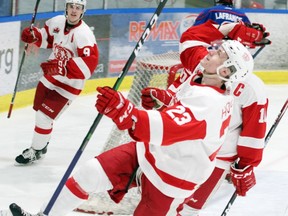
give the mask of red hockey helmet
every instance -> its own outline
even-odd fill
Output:
[[[218,4],[222,5],[233,6],[233,0],[216,0],[214,1],[215,5],[220,5]]]

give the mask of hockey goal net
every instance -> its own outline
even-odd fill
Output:
[[[127,97],[134,105],[140,109],[142,109],[140,101],[141,97],[141,90],[146,87],[155,87],[165,89],[174,81],[176,74],[182,70],[182,65],[180,61],[178,52],[170,52],[168,53],[142,58],[137,60],[136,69],[133,79],[132,85],[128,93]],[[93,214],[112,215],[131,215],[140,198],[136,188],[130,190],[119,204],[114,203],[109,197],[107,193],[91,195],[88,201],[78,208],[77,211]],[[104,146],[103,152],[117,146],[131,141],[130,137],[126,131],[121,131],[115,126],[113,126]]]

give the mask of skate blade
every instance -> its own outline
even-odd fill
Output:
[[[27,164],[19,163],[16,161],[14,162],[14,166],[19,166],[17,167],[26,166],[31,166],[36,165],[44,159],[44,156],[39,159],[28,163]]]
[[[30,162],[26,164],[19,163],[15,161],[14,164],[14,166],[18,167],[31,166],[36,165],[36,161]]]

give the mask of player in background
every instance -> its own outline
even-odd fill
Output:
[[[40,65],[44,74],[40,79],[36,89],[33,108],[36,112],[36,118],[34,132],[32,140],[31,147],[23,151],[20,155],[15,158],[17,164],[24,165],[29,164],[42,158],[47,153],[47,146],[51,137],[54,122],[80,93],[84,86],[86,80],[89,79],[96,68],[98,63],[98,50],[95,37],[89,27],[82,19],[86,9],[86,0],[66,0],[65,5],[65,15],[60,15],[47,20],[44,27],[40,29],[33,27],[31,32],[29,27],[24,29],[21,36],[22,41],[29,44],[33,43],[38,47],[53,50],[48,60]]]
[[[248,49],[239,42],[232,40],[221,43],[210,43],[216,40],[221,40],[234,26],[228,24],[223,28],[208,22],[199,27],[194,27],[183,34],[180,43],[181,51],[181,61],[186,69],[192,71],[197,70],[200,65],[203,70],[200,75],[191,76],[183,83],[182,88],[178,91],[173,105],[161,111],[153,110],[139,110],[128,100],[124,98],[122,94],[109,87],[98,87],[99,94],[97,96],[96,107],[99,112],[112,119],[120,130],[128,130],[130,135],[135,141],[124,144],[102,153],[89,161],[78,169],[67,181],[51,210],[49,216],[63,216],[70,212],[86,200],[91,193],[96,192],[108,191],[112,199],[116,202],[120,202],[128,188],[136,186],[138,181],[142,198],[132,215],[137,216],[181,215],[180,210],[186,199],[190,199],[194,191],[209,177],[215,166],[215,157],[225,139],[233,105],[233,96],[230,95],[229,84],[246,78],[253,70],[254,61]],[[16,204],[11,204],[10,209],[14,216],[31,216]],[[130,178],[137,170],[136,177],[129,185]],[[207,47],[212,47],[208,51]]]
[[[258,9],[263,9],[265,8],[264,5],[263,5],[260,3],[256,1],[248,0],[242,0],[241,3],[241,7],[243,8]]]
[[[213,20],[215,22],[220,25],[225,23],[242,21],[246,23],[250,24],[250,21],[246,14],[239,9],[236,9],[233,5],[233,0],[215,0],[215,6],[206,9],[201,12],[197,17],[193,25],[195,26],[204,23],[209,20]]]
[[[254,168],[261,162],[264,145],[264,141],[266,129],[266,117],[268,102],[264,84],[255,74],[250,74],[244,81],[238,82],[234,82],[231,86],[231,92],[234,97],[234,106],[228,134],[223,145],[217,155],[215,168],[208,180],[200,186],[191,199],[185,204],[181,215],[186,216],[195,216],[199,215],[200,211],[214,194],[225,180],[227,174],[231,175],[232,182],[236,188],[238,195],[245,196],[247,191],[257,183],[254,174]],[[170,87],[168,91],[151,88],[147,88],[142,91],[142,106],[147,109],[158,107],[168,106],[174,102],[173,96],[181,84],[196,72],[185,69],[179,77]],[[253,24],[250,28],[257,28],[250,31],[264,36],[255,40],[255,44],[252,39],[250,45],[244,38],[247,31],[247,26],[242,23],[234,23],[235,27],[228,35],[229,38],[241,38],[243,43],[251,47],[268,44],[271,42],[265,38],[268,34],[263,26],[257,24]]]

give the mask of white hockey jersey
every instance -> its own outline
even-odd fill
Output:
[[[231,94],[233,94],[235,101],[231,123],[229,127],[229,134],[222,147],[217,158],[219,158],[219,167],[228,168],[230,163],[224,163],[220,161],[232,162],[238,158],[240,159],[239,164],[241,168],[249,165],[256,166],[261,162],[263,153],[266,129],[266,118],[268,103],[264,84],[256,75],[252,74],[245,81],[238,83],[233,83],[231,89]],[[213,27],[211,21],[207,21],[206,23],[189,29],[182,35],[180,43],[180,55],[184,69],[184,70],[177,80],[168,88],[176,93],[178,87],[187,79],[187,78],[196,74],[201,68],[197,62],[207,54],[207,50],[205,50],[205,46],[209,46],[212,41],[221,40],[223,36],[217,29]],[[192,48],[202,46],[197,49]]]
[[[152,110],[148,111],[139,111],[139,117],[134,130],[130,134],[134,139],[139,141],[137,144],[137,154],[139,164],[143,172],[149,179],[161,192],[170,197],[185,198],[191,195],[198,185],[204,182],[210,175],[215,165],[215,158],[224,140],[231,116],[233,100],[233,97],[226,94],[225,90],[199,84],[192,81],[192,76],[183,85],[181,89],[177,94],[179,101],[174,105],[160,112]]]
[[[49,58],[50,59],[68,60],[66,67],[67,71],[67,76],[56,75],[54,76],[45,75],[40,80],[47,88],[55,90],[64,97],[72,100],[78,95],[79,95],[84,86],[85,80],[89,79],[96,68],[98,63],[98,50],[95,37],[87,24],[82,20],[70,29],[66,29],[66,19],[64,15],[59,15],[46,21],[45,26],[40,31],[42,38],[35,43],[38,46],[42,48],[51,48],[52,52]]]
[[[231,162],[238,158],[240,159],[239,163],[244,167],[249,165],[256,166],[261,162],[264,147],[266,127],[266,120],[268,101],[263,81],[258,78],[255,74],[251,74],[245,81],[233,83],[231,91],[234,97],[234,103],[232,116],[227,137],[222,147],[217,156],[218,160],[217,166],[224,168],[227,168],[228,163],[223,163],[220,161],[226,161]]]

